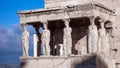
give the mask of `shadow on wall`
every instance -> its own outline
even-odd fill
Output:
[[[25,67],[27,63],[26,61],[21,61],[20,64],[20,68],[25,68]]]
[[[78,62],[75,64],[74,64],[73,68],[108,68],[108,67],[104,60],[103,60],[99,57],[96,55],[92,55],[94,56],[89,57],[91,56],[85,57],[83,58],[86,58],[81,61],[83,62]]]

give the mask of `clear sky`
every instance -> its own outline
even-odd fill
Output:
[[[16,13],[18,12],[16,11],[25,10],[34,9],[43,8],[44,7],[44,3],[43,5],[44,1],[42,0],[0,0],[0,25],[5,25],[9,27],[9,25],[16,23],[19,23],[19,19]]]
[[[36,9],[43,8],[44,6],[44,1],[42,0],[0,0],[0,64],[12,64],[19,63],[19,57],[20,57],[22,53],[21,49],[22,51],[21,44],[21,36],[22,30],[20,26],[19,20],[19,16],[17,15],[17,11],[25,10]],[[33,30],[30,29],[32,28],[28,28],[31,34],[30,41],[32,40],[32,36]],[[29,51],[32,56],[32,48],[31,48],[30,47],[30,51]],[[31,41],[30,46],[32,47],[32,42]]]

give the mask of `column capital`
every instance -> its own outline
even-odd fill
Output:
[[[43,25],[44,28],[47,28],[48,22],[47,20],[42,20],[44,21],[41,21]]]
[[[90,21],[91,26],[92,25],[95,25],[95,22],[96,16],[92,16],[88,17]]]
[[[108,20],[104,19],[99,19],[98,21],[101,23],[104,23]]]
[[[100,23],[101,28],[104,28],[104,25],[107,20],[106,19],[102,19],[102,18],[98,20]]]
[[[68,18],[64,19],[61,20],[65,23],[66,28],[67,27],[69,27],[69,25],[70,19]]]
[[[23,31],[27,31],[27,24],[25,23],[23,24],[21,24],[21,25],[23,29]]]
[[[97,16],[90,16],[87,18],[92,19],[97,18]]]
[[[66,18],[61,20],[64,22],[70,22],[70,19],[68,18]]]
[[[20,17],[20,24],[26,24],[27,22],[25,17]]]
[[[42,22],[44,29],[47,29],[48,27],[48,21],[46,20]]]
[[[44,24],[49,22],[47,21],[49,20],[40,20],[40,22]]]

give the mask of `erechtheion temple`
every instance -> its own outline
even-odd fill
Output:
[[[19,11],[18,14],[20,17],[20,23],[23,28],[22,39],[22,46],[23,54],[20,58],[21,66],[21,68],[120,68],[120,29],[120,10],[119,5],[120,7],[120,1],[116,0],[45,0],[45,8],[43,9],[27,10],[23,11]],[[29,32],[27,29],[28,24],[29,25],[33,26],[36,33],[33,34],[33,41],[29,41]],[[29,42],[34,42],[33,47],[34,48],[33,52],[33,56],[29,56]],[[39,32],[39,28],[43,28],[42,33]]]

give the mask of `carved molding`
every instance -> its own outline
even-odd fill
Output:
[[[44,19],[49,20],[59,20],[64,19],[66,18],[66,14],[64,13],[67,13],[68,17],[71,18],[85,17],[98,16],[105,19],[109,20],[110,18],[111,17],[113,17],[114,13],[114,12],[111,11],[113,10],[110,10],[95,4],[91,4],[91,3],[89,4],[79,5],[72,7],[61,8],[53,9],[36,10],[27,11],[19,12],[18,15],[19,13],[21,23],[25,23],[23,22],[27,23],[36,22],[40,22],[42,20],[46,20]],[[114,19],[112,18],[110,19]],[[63,11],[64,10],[66,11]]]

